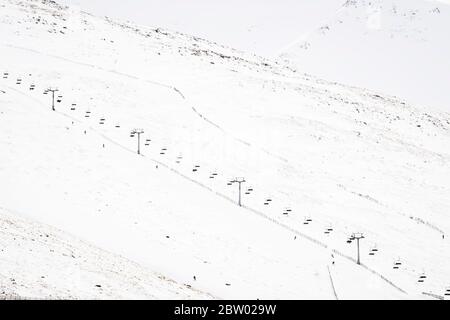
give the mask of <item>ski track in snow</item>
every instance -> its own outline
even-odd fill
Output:
[[[336,300],[339,300],[338,295],[337,295],[335,287],[332,276],[329,266],[327,266],[328,274],[329,274],[330,282],[333,292],[334,296]]]

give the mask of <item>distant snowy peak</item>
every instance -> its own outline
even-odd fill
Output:
[[[280,57],[305,72],[330,80],[351,85],[367,88],[402,97],[416,104],[435,107],[444,110],[450,103],[450,98],[444,94],[445,87],[441,84],[449,81],[450,63],[447,58],[450,54],[450,44],[448,40],[448,30],[450,30],[450,7],[444,2],[415,0],[347,0],[333,15],[313,28],[308,32],[300,35],[280,50]],[[384,75],[389,74],[389,81]],[[431,84],[430,79],[435,80]]]
[[[282,50],[282,56],[286,57],[291,50],[301,49],[308,50],[312,44],[308,39],[315,35],[324,36],[329,33],[333,32],[343,24],[349,24],[355,27],[359,27],[359,31],[365,33],[372,31],[378,31],[382,30],[392,38],[397,37],[407,38],[411,40],[424,41],[429,40],[430,33],[434,32],[434,26],[438,27],[439,21],[444,22],[449,21],[449,17],[450,12],[447,7],[440,2],[428,1],[380,0],[347,0],[333,17],[324,22],[314,30],[300,37]]]

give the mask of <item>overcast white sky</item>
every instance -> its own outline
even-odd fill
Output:
[[[84,10],[100,16],[108,16],[132,21],[142,25],[165,27],[211,40],[243,50],[267,56],[275,55],[278,50],[304,33],[315,27],[324,19],[329,16],[343,4],[346,0],[126,0],[57,0],[61,3],[78,6]]]

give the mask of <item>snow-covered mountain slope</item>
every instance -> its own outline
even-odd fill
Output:
[[[0,207],[0,245],[1,243],[0,299],[32,299],[39,298],[90,299],[153,298],[157,299],[166,298],[188,299],[197,298],[209,299],[211,296],[194,290],[184,285],[180,285],[160,275],[152,273],[138,265],[119,256],[104,252],[50,227],[20,218],[17,213],[11,213]]]
[[[65,231],[95,246],[133,261],[143,267],[218,298],[340,298],[414,298],[443,297],[450,280],[450,242],[441,236],[450,232],[449,114],[422,110],[397,99],[364,90],[331,83],[299,74],[295,69],[190,36],[98,18],[45,1],[2,1],[0,8],[0,140],[0,206]],[[361,265],[356,265],[356,243],[346,243],[351,232],[364,232],[365,237],[361,242]],[[226,183],[235,177],[245,177],[242,208],[237,205],[237,186]],[[133,128],[143,128],[141,156],[136,154],[137,137],[129,137]],[[51,95],[42,93],[49,87],[58,87],[56,111],[51,111]],[[21,270],[11,270],[8,279]]]
[[[369,88],[399,96],[419,105],[449,111],[450,99],[448,88],[450,81],[450,41],[448,41],[450,26],[450,1],[402,0],[348,0],[329,18],[319,22],[316,27],[303,34],[280,50],[281,56],[306,72],[343,83]]]

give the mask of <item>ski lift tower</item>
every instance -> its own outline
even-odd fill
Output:
[[[51,87],[47,89],[47,92],[51,92],[52,94],[52,110],[55,111],[55,92],[60,91],[56,88],[53,88]]]
[[[364,238],[365,238],[363,234],[361,233],[354,233],[349,237],[349,241],[357,240],[357,264],[360,265],[360,246],[359,241]]]
[[[242,177],[236,177],[235,179],[230,181],[230,183],[238,183],[239,187],[239,192],[238,205],[241,206],[242,206],[241,201],[241,184],[245,182],[246,182],[244,178]]]
[[[144,130],[142,129],[133,129],[131,132],[130,136],[133,137],[137,134],[138,142],[137,154],[140,154],[140,135],[144,133]]]

